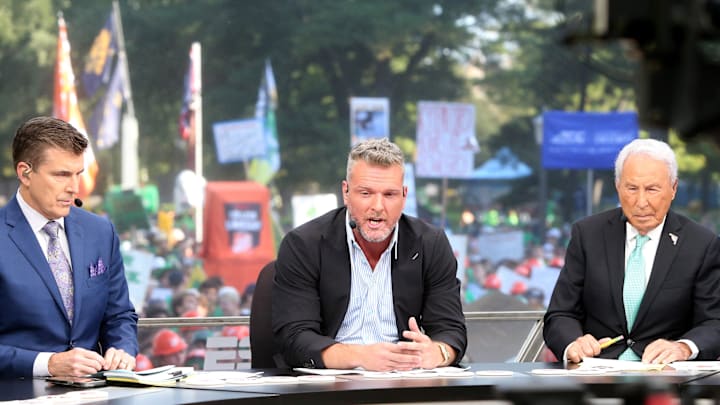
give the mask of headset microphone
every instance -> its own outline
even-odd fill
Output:
[[[356,229],[357,227],[357,225],[355,221],[354,220],[350,220],[349,223],[349,227],[350,225],[351,229]]]
[[[78,207],[82,207],[83,203],[83,201],[81,199],[77,198],[74,199],[74,204]]]

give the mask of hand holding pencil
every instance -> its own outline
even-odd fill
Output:
[[[603,349],[604,349],[624,339],[624,337],[623,335],[619,335],[600,344],[600,348]]]
[[[580,363],[584,357],[594,357],[600,354],[601,351],[624,339],[624,335],[620,335],[610,339],[605,340],[601,344],[593,335],[587,334],[578,338],[568,346],[565,354],[567,361],[574,363]]]

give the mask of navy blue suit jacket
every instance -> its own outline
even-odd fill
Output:
[[[6,206],[0,209],[0,303],[0,310],[4,312],[0,318],[0,377],[32,376],[34,359],[39,352],[60,352],[79,347],[100,352],[111,347],[122,349],[133,356],[137,354],[137,315],[129,299],[128,288],[117,235],[112,224],[106,219],[73,206],[64,221],[69,246],[74,278],[74,322],[70,325],[56,282],[40,245],[14,196]],[[94,273],[103,273],[91,276],[91,266]]]

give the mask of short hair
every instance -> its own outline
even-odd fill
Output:
[[[675,154],[669,145],[665,142],[653,139],[636,139],[624,146],[617,156],[615,163],[615,184],[619,184],[624,164],[628,157],[635,155],[642,154],[646,155],[656,160],[662,161],[667,165],[671,184],[675,183],[678,177],[678,166]]]
[[[399,166],[404,170],[404,156],[400,148],[395,144],[391,142],[386,138],[372,138],[358,143],[351,148],[348,157],[346,175],[346,180],[349,180],[353,167],[357,161],[362,160],[371,165],[384,167]]]
[[[12,146],[13,163],[15,168],[21,162],[26,162],[31,165],[39,165],[43,163],[44,154],[48,148],[57,148],[80,156],[88,146],[88,139],[74,127],[70,124],[60,119],[44,116],[39,116],[28,120],[17,129]]]
[[[240,302],[240,295],[238,291],[235,287],[231,286],[224,286],[219,289],[218,294],[218,300],[223,299],[221,298],[227,297],[238,303]]]
[[[218,276],[211,276],[204,281],[200,284],[199,289],[201,291],[205,291],[211,289],[218,289],[223,286],[224,283],[222,279]]]

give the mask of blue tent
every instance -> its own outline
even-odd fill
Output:
[[[502,147],[493,158],[488,160],[470,174],[466,179],[487,180],[511,180],[526,177],[532,174],[532,169],[526,164],[518,159],[518,157],[507,147]]]

